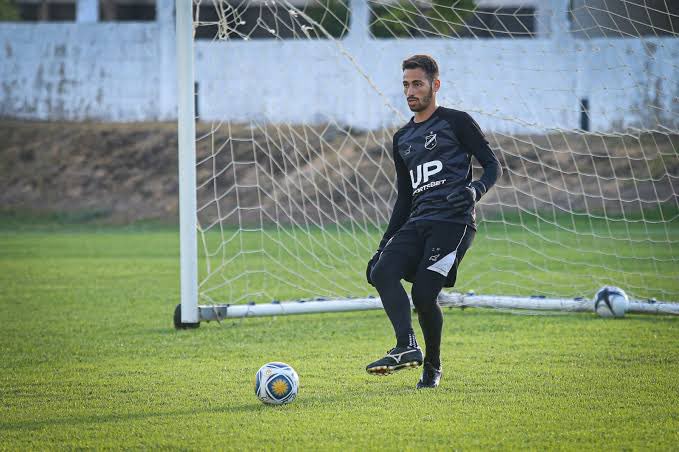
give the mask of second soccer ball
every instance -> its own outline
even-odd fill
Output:
[[[604,286],[596,294],[594,301],[595,302],[594,307],[597,314],[602,317],[623,317],[628,308],[628,298],[625,292],[619,288],[611,286]]]

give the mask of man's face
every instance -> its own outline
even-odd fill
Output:
[[[403,87],[408,105],[411,111],[418,112],[425,110],[431,103],[435,96],[435,92],[438,88],[438,80],[430,81],[425,71],[419,67],[412,69],[405,69],[403,72]]]

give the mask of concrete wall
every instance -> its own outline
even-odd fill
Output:
[[[679,69],[671,61],[679,61],[679,39],[651,39],[607,39],[568,42],[563,45],[550,40],[375,40],[359,42],[345,41],[339,49],[334,43],[325,41],[233,42],[229,44],[199,42],[196,48],[196,72],[199,85],[200,116],[204,119],[256,120],[278,122],[321,122],[333,119],[339,123],[370,129],[405,121],[410,116],[401,93],[400,64],[404,56],[424,51],[434,56],[442,68],[441,104],[472,112],[485,129],[504,132],[540,132],[551,129],[576,129],[580,127],[580,99],[589,98],[592,131],[623,130],[630,127],[652,127],[661,124],[674,130],[679,129]]]
[[[174,33],[173,0],[159,0],[158,21],[149,23],[0,23],[0,115],[27,119],[132,121],[176,119]],[[92,15],[85,7],[79,10]]]
[[[658,37],[641,39],[602,38],[591,40],[576,39],[555,25],[547,38],[533,39],[450,40],[446,39],[382,40],[368,38],[366,10],[358,8],[353,18],[352,33],[342,41],[260,41],[197,42],[195,58],[200,119],[215,120],[288,122],[336,122],[361,128],[374,128],[401,123],[410,116],[401,96],[400,63],[405,56],[421,52],[432,54],[441,63],[443,84],[441,104],[470,111],[485,129],[500,132],[541,132],[552,129],[577,129],[580,125],[580,99],[589,98],[592,130],[602,131],[623,130],[629,127],[662,127],[679,130],[679,38]],[[34,119],[131,121],[176,119],[176,92],[173,0],[159,0],[156,23],[74,23],[0,24],[0,115]],[[566,18],[564,0],[549,0],[550,8]]]
[[[0,115],[31,119],[45,119],[135,121],[175,116],[167,112],[161,113],[159,101],[162,69],[160,70],[156,26],[143,24],[47,24],[33,25],[2,25],[3,60],[0,72],[2,87],[0,102]]]

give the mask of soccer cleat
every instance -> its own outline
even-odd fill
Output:
[[[421,378],[416,386],[417,389],[428,388],[434,388],[438,386],[441,378],[442,372],[441,368],[435,368],[430,362],[425,362],[423,368],[423,373]]]
[[[399,347],[397,346],[387,352],[386,356],[370,364],[366,368],[367,372],[374,375],[388,375],[404,368],[414,368],[420,366],[423,360],[423,355],[420,347]]]

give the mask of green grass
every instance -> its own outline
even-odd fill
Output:
[[[29,224],[24,219],[0,222],[0,301],[2,368],[0,375],[0,449],[93,448],[298,449],[477,449],[481,448],[538,449],[677,449],[679,432],[679,318],[631,315],[619,320],[604,320],[588,314],[525,316],[476,309],[446,311],[443,342],[444,380],[436,391],[420,392],[413,389],[420,373],[409,370],[386,378],[370,377],[362,368],[392,345],[391,327],[382,311],[253,319],[206,324],[193,331],[175,331],[170,323],[178,292],[178,235],[173,228],[154,225],[130,228],[65,225],[50,222]],[[291,405],[271,408],[258,402],[252,390],[255,371],[266,361],[282,360],[296,367],[302,383],[298,399]],[[532,273],[532,266],[517,259],[511,269],[495,274],[496,284],[511,288]],[[481,239],[463,266],[462,279],[473,279],[469,269],[481,265],[481,258],[504,244]],[[657,277],[666,292],[677,292],[677,269],[670,265],[659,274],[650,266],[639,271],[643,277]],[[359,258],[343,277],[360,289],[363,261]],[[563,282],[581,277],[544,258]],[[576,257],[576,251],[540,245],[560,259]],[[673,256],[669,250],[640,248],[629,252]],[[537,276],[528,290],[548,287],[553,282]],[[603,271],[591,266],[589,278],[604,278]],[[519,244],[531,238],[512,231]],[[542,229],[546,236],[560,234],[555,229]]]
[[[461,268],[457,290],[489,294],[532,295],[590,297],[603,285],[620,285],[635,299],[655,298],[672,302],[679,299],[679,221],[630,223],[580,219],[569,223],[568,217],[558,217],[551,222],[537,219],[532,215],[485,222],[481,224],[477,237]],[[214,255],[210,260],[212,271],[226,263],[203,287],[204,292],[218,302],[232,302],[224,295],[229,290],[236,294],[249,294],[239,301],[267,302],[273,299],[337,295],[364,295],[372,292],[362,276],[366,262],[381,239],[381,231],[371,230],[367,232],[345,225],[334,231],[320,231],[311,227],[308,232],[299,230],[268,228],[237,233],[233,228],[221,232],[214,228],[204,235],[207,250]],[[200,258],[201,274],[207,273],[206,260]]]

